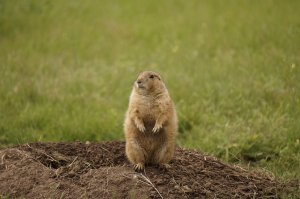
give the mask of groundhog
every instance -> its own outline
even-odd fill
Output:
[[[136,171],[144,170],[145,164],[156,164],[163,168],[168,168],[171,166],[167,163],[173,158],[175,147],[175,140],[177,132],[177,117],[175,108],[167,89],[159,74],[151,71],[146,71],[141,73],[140,73],[134,84],[130,97],[128,110],[127,110],[124,124],[124,128],[126,143],[126,154],[129,161],[133,164]]]

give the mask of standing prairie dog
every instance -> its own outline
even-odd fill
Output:
[[[124,128],[126,143],[126,153],[127,157],[132,164],[134,164],[134,169],[140,171],[144,169],[145,164],[149,163],[153,164],[157,164],[161,167],[168,168],[169,166],[167,163],[171,160],[174,154],[175,146],[175,140],[177,132],[177,120],[176,111],[167,89],[159,74],[151,71],[145,71],[140,74],[135,82],[130,96],[128,108],[124,124]]]

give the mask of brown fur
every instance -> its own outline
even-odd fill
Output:
[[[126,141],[126,154],[130,162],[134,165],[136,170],[140,170],[144,169],[144,165],[148,163],[156,164],[167,167],[167,163],[171,160],[174,154],[175,146],[175,141],[177,130],[177,118],[175,108],[166,88],[165,85],[158,74],[150,71],[145,71],[140,74],[134,85],[132,92],[130,96],[129,105],[126,115],[124,126],[125,137]]]

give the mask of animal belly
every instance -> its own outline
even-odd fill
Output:
[[[164,141],[165,140],[163,135],[161,134],[155,134],[151,132],[149,133],[147,132],[141,136],[138,142],[139,142],[140,147],[144,149],[146,159],[146,163],[151,163],[154,155],[154,152],[163,145]]]
[[[154,126],[156,121],[155,118],[150,115],[147,115],[147,116],[143,118],[143,122],[145,127],[148,132],[151,132]]]

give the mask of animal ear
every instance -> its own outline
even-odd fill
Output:
[[[158,75],[154,75],[160,80],[161,80],[161,76],[157,74]]]

